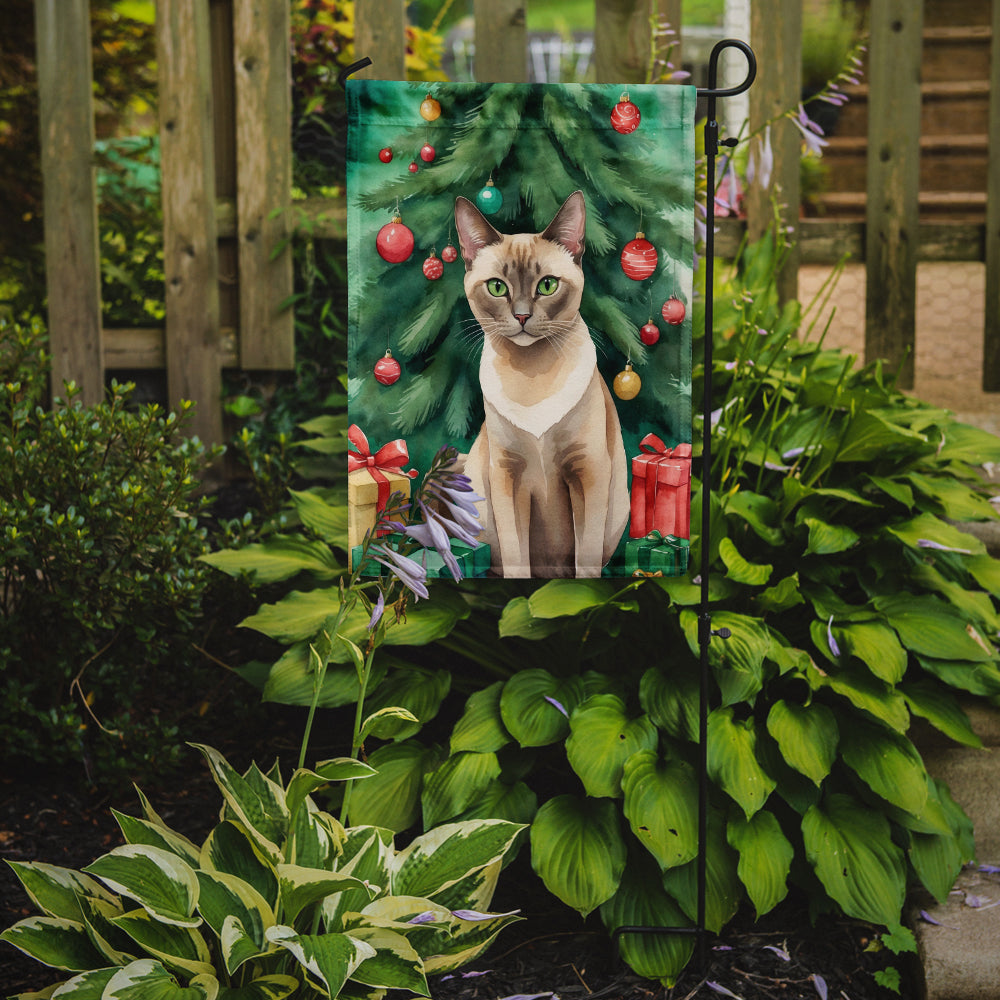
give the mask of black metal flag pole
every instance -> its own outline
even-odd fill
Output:
[[[712,345],[713,318],[715,201],[716,158],[722,146],[736,146],[737,138],[720,139],[716,103],[718,98],[740,95],[750,88],[756,76],[756,58],[750,46],[741,40],[725,39],[715,45],[709,58],[708,87],[697,89],[697,96],[707,98],[707,119],[704,130],[707,177],[706,233],[705,244],[706,263],[702,474],[701,583],[698,637],[701,659],[699,709],[699,787],[698,820],[699,849],[697,861],[697,918],[695,927],[621,926],[612,933],[616,944],[622,934],[696,934],[698,941],[698,962],[703,970],[706,966],[705,932],[706,928],[708,780],[707,771],[707,724],[710,676],[708,654],[712,637],[727,638],[729,629],[712,630],[709,606],[709,544],[711,512],[711,497],[708,481],[711,464]],[[737,87],[717,88],[718,64],[722,51],[733,47],[743,52],[748,64],[747,76]],[[365,57],[340,71],[337,82],[343,87],[349,76],[371,64],[371,59]]]

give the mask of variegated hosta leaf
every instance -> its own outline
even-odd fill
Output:
[[[112,923],[123,931],[148,953],[159,959],[168,967],[181,970],[188,975],[208,974],[213,972],[210,952],[202,935],[194,929],[160,922],[153,918],[144,910],[138,909],[113,918]]]
[[[907,812],[918,816],[923,810],[928,796],[927,774],[920,755],[907,737],[859,719],[854,719],[851,724],[850,737],[844,740],[841,751],[844,761],[878,795]]]
[[[310,798],[294,813],[289,840],[285,847],[286,860],[303,867],[329,870],[336,867],[336,860],[341,850],[345,835],[344,829],[334,817],[317,809]]]
[[[375,950],[375,955],[363,961],[351,975],[351,979],[368,986],[390,989],[403,989],[425,997],[430,995],[421,957],[403,935],[389,929],[362,925],[349,932],[352,938],[366,942]]]
[[[627,759],[637,751],[654,749],[658,741],[658,730],[647,715],[631,720],[626,714],[624,701],[614,695],[593,695],[575,709],[570,720],[571,733],[566,742],[567,759],[582,783],[587,794],[594,797],[620,798],[622,792],[621,788],[623,768]]]
[[[113,903],[117,900],[97,880],[75,870],[38,862],[8,861],[9,865],[36,907],[46,915],[79,921],[83,916],[79,900],[81,896],[89,896]]]
[[[689,764],[675,760],[661,761],[653,750],[635,753],[625,764],[622,785],[624,793],[624,813],[636,837],[657,861],[662,870],[686,863],[698,854],[698,825],[697,812],[698,790],[696,778]]]
[[[738,722],[733,717],[733,707],[714,709],[708,718],[708,733],[707,762],[709,777],[739,804],[748,818],[761,808],[777,784],[758,763],[756,752],[756,735],[753,718]]]
[[[775,815],[762,809],[750,819],[738,816],[729,822],[727,830],[728,843],[740,853],[737,872],[759,917],[768,912],[788,894],[787,879],[794,854],[794,849],[783,833]]]
[[[548,745],[564,738],[569,730],[569,716],[585,695],[582,680],[578,677],[561,679],[542,669],[528,669],[517,673],[505,683],[500,699],[501,717],[505,728],[523,747]]]
[[[337,869],[341,874],[350,875],[360,880],[367,888],[346,889],[323,900],[322,905],[325,930],[344,930],[342,922],[343,914],[362,910],[371,901],[371,892],[386,892],[389,884],[392,850],[392,832],[373,827],[352,827],[347,832]]]
[[[147,820],[135,818],[111,809],[127,843],[142,844],[159,848],[176,855],[193,867],[197,866],[200,852],[198,847],[187,838],[166,827]]]
[[[617,892],[600,907],[600,914],[607,931],[613,932],[620,927],[648,926],[655,927],[688,927],[692,924],[675,901],[664,891],[654,862],[637,856],[630,859]],[[692,956],[695,936],[689,934],[646,934],[625,933],[619,937],[620,955],[637,974],[658,981],[671,987]]]
[[[532,866],[552,893],[585,916],[614,894],[619,885],[626,861],[626,847],[620,831],[617,806],[609,800],[562,795],[550,799],[541,806],[532,825],[530,834]]]
[[[266,932],[269,941],[289,951],[312,980],[318,983],[332,996],[337,996],[347,980],[364,961],[375,956],[375,949],[365,942],[342,933],[331,933],[320,935],[298,935],[290,926],[276,925]]]
[[[93,944],[105,957],[105,964],[123,966],[140,957],[140,950],[136,947],[135,942],[117,927],[113,922],[115,918],[122,915],[124,911],[119,902],[110,903],[105,900],[88,896],[80,898],[84,921]]]
[[[0,941],[5,941],[42,963],[53,968],[75,972],[102,967],[106,961],[95,949],[82,923],[64,918],[35,916],[20,921],[0,933]]]
[[[223,987],[219,994],[217,1000],[284,1000],[292,995],[300,986],[300,981],[292,976],[277,974],[260,977],[247,984],[237,987]]]
[[[248,883],[226,873],[199,871],[197,875],[200,884],[199,911],[217,936],[222,940],[224,928],[228,920],[238,921],[238,930],[244,938],[249,938],[255,954],[266,951],[265,930],[276,922],[273,910],[264,898]],[[230,958],[234,957],[232,948],[226,949],[227,971],[232,975],[238,966],[250,956],[245,954],[246,948],[240,942],[238,962],[230,965]],[[229,936],[231,941],[242,938],[230,928]]]
[[[432,898],[467,876],[499,861],[510,848],[522,826],[501,820],[483,820],[446,824],[417,837],[393,859],[393,871],[391,877],[391,890],[393,894],[422,896]]]
[[[313,770],[303,768],[296,770],[289,783],[285,795],[286,806],[290,815],[294,815],[307,797],[318,789],[331,782],[371,777],[377,773],[373,767],[353,758],[336,758],[319,763]]]
[[[818,786],[829,773],[835,759],[839,736],[839,731],[833,712],[826,706],[815,701],[806,706],[778,699],[772,706],[767,719],[767,731],[777,741],[784,759],[791,767],[808,777]]]
[[[202,752],[208,762],[216,783],[228,807],[234,815],[247,829],[266,857],[274,864],[281,858],[279,846],[286,834],[289,819],[284,790],[277,784],[253,769],[245,776],[239,775],[218,751],[204,745],[192,744]]]
[[[242,824],[231,821],[224,821],[215,827],[202,846],[199,867],[205,871],[217,871],[234,876],[251,885],[273,908],[277,905],[278,893],[277,875],[272,864],[265,856]]]
[[[19,998],[36,997],[34,998],[50,997],[56,1000],[99,1000],[103,997],[105,988],[121,967],[117,966],[87,971],[61,984],[53,991],[51,987],[43,993],[25,994],[20,994]]]
[[[483,911],[489,910],[497,885],[500,873],[507,858],[505,856],[488,865],[473,872],[434,895],[435,901],[452,910],[467,908]],[[523,826],[515,839],[519,839],[524,830]]]
[[[432,954],[425,956],[424,969],[427,974],[439,974],[451,971],[466,965],[481,955],[489,946],[502,929],[512,923],[522,919],[516,911],[502,914],[480,914],[474,919],[464,919],[462,915],[469,911],[455,910],[451,912],[455,918],[450,934],[446,936]]]
[[[501,769],[495,752],[461,752],[450,756],[434,771],[426,775],[421,799],[424,827],[432,827],[444,821],[453,819],[476,801],[499,776]]]
[[[737,856],[727,843],[724,816],[712,810],[709,815],[707,828],[705,926],[714,933],[719,933],[724,925],[732,918],[744,896],[744,890],[737,874]],[[692,921],[697,919],[698,899],[697,859],[686,864],[664,872],[662,878],[663,886]]]
[[[196,976],[187,987],[180,986],[174,976],[158,962],[150,959],[141,959],[116,972],[105,988],[102,1000],[218,1000],[219,984],[216,978],[209,974]]]
[[[899,922],[905,891],[905,866],[901,849],[893,843],[889,823],[881,813],[865,806],[847,794],[831,794],[821,803],[810,808],[803,819],[802,827],[806,856],[826,890],[848,916],[883,925],[892,925]]]
[[[504,685],[502,681],[498,681],[486,688],[476,692],[468,698],[463,715],[454,726],[450,743],[451,754],[461,751],[495,752],[510,742],[511,736],[503,725],[500,708],[500,696]]]
[[[196,927],[202,921],[195,913],[199,891],[198,880],[192,867],[172,852],[143,844],[127,844],[114,849],[83,870],[97,876],[113,891],[136,901],[153,917],[164,923],[185,927]]]
[[[277,869],[279,878],[282,908],[285,919],[293,921],[305,907],[324,899],[333,894],[349,889],[360,889],[369,893],[369,899],[374,895],[374,891],[370,889],[358,878],[335,871],[325,871],[293,865],[280,864]]]

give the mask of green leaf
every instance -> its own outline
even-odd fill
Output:
[[[767,583],[773,571],[773,564],[754,564],[747,561],[739,552],[736,546],[729,537],[723,537],[719,543],[719,555],[727,569],[727,576],[735,582],[751,586],[762,586]]]
[[[520,824],[528,825],[532,822],[538,807],[536,794],[523,782],[519,781],[510,785],[501,780],[497,780],[490,783],[474,801],[456,819],[463,820],[497,818]]]
[[[193,928],[162,923],[141,908],[112,918],[112,923],[125,933],[143,949],[172,969],[181,971],[187,975],[211,975],[213,971],[210,952],[202,935]]]
[[[541,806],[532,825],[530,836],[532,865],[550,892],[585,916],[611,897],[618,889],[626,864],[626,848],[622,838],[615,803],[605,799],[582,799],[569,795],[561,795],[550,799]]]
[[[103,966],[106,961],[94,948],[83,924],[66,918],[35,916],[20,921],[0,933],[0,940],[7,942],[41,963],[54,968],[70,971],[82,971]]]
[[[339,564],[326,543],[308,540],[299,536],[272,535],[264,543],[252,543],[238,549],[223,550],[202,555],[199,559],[232,576],[248,575],[255,584],[269,584],[289,579],[300,573],[308,573],[320,580],[330,580],[344,572],[344,567]]]
[[[556,579],[545,583],[528,598],[529,609],[534,618],[547,619],[576,615],[604,605],[617,594],[618,588],[613,582],[596,579]]]
[[[975,627],[948,605],[931,596],[884,595],[874,598],[874,604],[897,632],[904,646],[918,654],[943,660],[965,660],[980,662],[996,659],[996,653]]]
[[[760,809],[777,784],[766,773],[757,761],[755,723],[752,717],[742,721],[734,720],[732,706],[713,710],[708,719],[707,773],[717,785],[739,804],[748,819]]]
[[[723,704],[729,705],[752,700],[763,685],[763,666],[771,645],[770,634],[761,620],[745,615],[729,612],[715,612],[712,616],[712,627],[715,632],[726,627],[731,633],[728,638],[713,637],[708,649],[708,659],[723,694]],[[698,634],[698,616],[693,612],[684,610],[679,618],[693,656],[700,657]]]
[[[341,989],[363,961],[375,957],[376,951],[371,945],[347,934],[333,933],[318,935],[298,935],[291,926],[278,925],[268,929],[267,937],[270,942],[289,951],[312,979],[320,984],[331,997],[339,996]]]
[[[915,681],[903,683],[900,689],[911,712],[925,719],[948,737],[965,746],[976,748],[982,747],[982,740],[974,730],[968,716],[951,691],[930,680]]]
[[[296,512],[304,525],[326,542],[346,551],[348,542],[348,507],[344,504],[333,505],[327,502],[324,498],[314,491],[297,491],[290,488],[289,493]]]
[[[500,820],[476,820],[442,825],[417,837],[394,858],[391,887],[394,894],[419,896],[434,899],[445,890],[471,875],[500,861],[513,844],[522,826]]]
[[[452,755],[438,768],[426,776],[421,800],[425,828],[433,827],[444,821],[453,819],[469,807],[500,774],[501,770],[495,753],[460,752]]]
[[[968,485],[959,481],[952,475],[933,476],[912,472],[905,477],[916,487],[919,492],[939,506],[944,516],[952,521],[994,520],[996,513],[987,498],[980,495]]]
[[[737,855],[726,842],[726,826],[722,814],[712,810],[709,815],[707,827],[706,868],[705,926],[714,933],[720,933],[722,928],[735,914],[745,893],[737,873]],[[698,859],[663,872],[662,880],[665,889],[679,904],[686,915],[692,920],[697,920],[698,902]]]
[[[967,661],[956,661],[940,660],[930,657],[918,656],[917,661],[924,670],[947,685],[976,695],[987,696],[1000,695],[1000,669],[993,663],[975,663]]]
[[[224,949],[227,969],[231,976],[248,957],[254,957],[266,949],[264,930],[275,923],[275,917],[270,905],[250,884],[226,873],[199,871],[197,875],[200,884],[199,911],[220,940],[224,940],[223,930],[228,918],[238,921],[242,936],[250,939],[252,946],[251,954],[243,956],[234,962],[232,949]]]
[[[59,1000],[102,1000],[106,986],[118,971],[118,967],[109,967],[85,972],[73,977],[57,987],[57,994],[52,992],[56,987],[50,987],[42,993],[19,994],[9,1000],[41,1000],[55,995]]]
[[[816,518],[806,517],[804,521],[808,528],[808,542],[805,555],[831,555],[845,551],[855,545],[859,539],[858,533],[848,526],[831,524]]]
[[[858,622],[833,627],[833,631],[842,651],[856,657],[864,662],[875,676],[891,685],[897,684],[906,672],[907,654],[893,630],[877,622]]]
[[[59,917],[78,922],[84,918],[78,897],[89,896],[113,903],[115,899],[98,881],[77,871],[53,865],[37,862],[7,861],[35,906],[48,916]]]
[[[299,986],[299,980],[287,975],[274,974],[260,977],[245,985],[237,987],[224,987],[219,994],[217,1000],[284,1000],[292,995]]]
[[[136,901],[154,918],[164,923],[184,927],[197,927],[202,919],[195,914],[199,893],[198,880],[191,866],[171,852],[142,844],[128,844],[116,848],[84,869],[102,880],[111,890]]]
[[[797,572],[783,578],[775,585],[766,589],[754,598],[757,607],[764,613],[778,613],[789,609],[803,603],[805,600],[800,591],[799,575]]]
[[[910,834],[909,858],[913,867],[925,888],[942,904],[946,902],[964,863],[963,854],[956,837],[951,834],[929,834],[914,832]]]
[[[420,956],[403,935],[385,928],[360,926],[351,930],[351,935],[354,939],[363,941],[375,948],[375,955],[365,960],[351,975],[352,980],[373,987],[388,989],[403,989],[422,996],[430,996]]]
[[[461,751],[494,752],[509,743],[511,738],[502,721],[500,707],[500,697],[503,686],[503,681],[498,681],[474,693],[467,699],[463,715],[455,725],[451,736],[450,747],[452,754]]]
[[[296,770],[289,782],[285,795],[286,806],[290,814],[295,814],[309,795],[333,781],[355,780],[371,778],[377,774],[376,769],[361,761],[348,757],[341,757],[317,763],[314,770],[302,768]]]
[[[901,694],[888,685],[874,677],[866,670],[844,667],[828,675],[822,675],[814,667],[806,677],[814,688],[826,687],[899,732],[905,732],[909,724],[909,714]]]
[[[499,638],[519,637],[531,640],[539,640],[558,632],[565,626],[557,620],[538,618],[533,616],[527,597],[516,597],[509,601],[502,612],[499,624]]]
[[[257,846],[244,826],[231,821],[224,821],[215,827],[202,846],[199,868],[209,872],[219,872],[232,875],[249,884],[273,907],[277,904],[277,877],[272,864]]]
[[[635,719],[628,719],[623,701],[615,695],[593,695],[575,709],[570,720],[571,733],[566,742],[566,753],[569,764],[581,780],[588,796],[618,798],[622,793],[621,787],[623,768],[627,759],[638,750],[654,750],[658,741],[658,732],[653,722],[645,715]]]
[[[198,975],[185,987],[181,987],[173,976],[157,960],[141,959],[117,971],[109,981],[102,996],[102,1000],[217,1000],[220,985],[213,975],[206,974]]]
[[[965,568],[972,574],[978,584],[995,597],[1000,597],[1000,560],[986,554],[964,559]]]
[[[760,538],[770,546],[778,547],[782,544],[784,536],[781,526],[780,509],[771,497],[742,489],[725,499],[725,510],[727,515],[734,515],[747,523]]]
[[[927,439],[923,435],[892,423],[870,410],[863,410],[855,416],[843,438],[836,456],[837,462],[859,462],[877,459],[891,448],[925,444]]]
[[[303,909],[331,895],[350,889],[367,889],[361,880],[341,872],[328,871],[287,864],[279,864],[277,868],[283,913],[284,918],[294,922]]]
[[[920,541],[929,541],[949,548],[966,551],[974,555],[984,555],[986,551],[984,542],[929,513],[925,512],[909,520],[896,524],[887,526],[886,530],[910,547],[920,551]]]
[[[834,714],[828,707],[817,702],[813,702],[805,706],[779,699],[773,705],[768,715],[767,726],[768,731],[778,744],[783,758],[791,767],[810,778],[817,787],[830,772],[836,757],[839,732]]]
[[[675,901],[662,888],[655,866],[641,858],[630,858],[618,888],[614,895],[600,906],[600,914],[606,928],[611,934],[620,927],[685,927],[691,923]],[[666,987],[672,987],[692,956],[694,948],[694,935],[669,934],[626,933],[619,938],[620,955],[639,976],[661,981]]]
[[[579,677],[560,679],[542,669],[528,669],[517,673],[505,683],[500,700],[501,717],[505,727],[523,747],[548,745],[564,738],[569,730],[569,716],[583,698],[583,685]]]
[[[289,705],[310,706],[315,696],[316,676],[311,659],[310,645],[306,642],[298,642],[289,647],[271,667],[263,685],[262,700]],[[353,667],[343,667],[331,664],[325,672],[318,696],[317,707],[334,708],[356,702],[360,691],[357,673]],[[383,656],[376,659],[368,686],[376,685],[383,677],[387,658]]]
[[[166,850],[174,854],[192,866],[197,865],[200,851],[198,847],[187,838],[161,824],[129,816],[112,809],[113,814],[127,842],[131,844],[144,844]]]
[[[381,747],[369,756],[369,763],[377,771],[376,775],[352,788],[350,803],[350,818],[352,825],[370,825],[400,832],[412,826],[420,817],[420,797],[425,772],[436,766],[438,758],[436,753],[415,741],[406,741]]]
[[[891,925],[899,923],[905,892],[905,867],[901,850],[892,842],[889,823],[881,813],[863,805],[848,795],[832,794],[823,802],[810,808],[803,819],[802,828],[807,859],[826,890],[848,916],[878,924]]]
[[[639,704],[657,726],[676,739],[697,742],[699,730],[699,700],[700,688],[697,673],[685,663],[676,663],[671,665],[669,674],[659,667],[650,667],[642,676],[639,689]]]
[[[634,754],[625,763],[622,784],[624,795],[623,811],[637,840],[646,848],[664,870],[686,863],[696,856],[698,851],[697,782],[690,765],[678,760],[660,760],[654,750],[645,750]]]
[[[877,794],[902,810],[917,815],[921,814],[927,798],[927,775],[920,756],[909,739],[901,734],[864,721],[855,717],[851,720],[849,737],[841,741],[840,752],[847,765]]]
[[[415,735],[424,723],[428,722],[436,716],[443,700],[450,690],[451,675],[448,671],[412,667],[393,671],[373,692],[366,702],[366,707],[372,711],[387,708],[401,708],[410,712],[416,721],[394,720],[384,719],[379,728],[378,738],[401,740]]]
[[[400,729],[400,723],[404,724],[401,731],[406,732],[415,724],[418,729],[421,724],[420,720],[411,712],[405,708],[394,706],[379,709],[366,717],[359,732],[359,738],[363,741],[372,735],[379,739],[391,739]]]
[[[770,811],[762,810],[749,819],[737,816],[729,822],[727,829],[728,844],[740,853],[737,872],[755,908],[758,919],[777,905],[788,893],[787,881],[795,851],[784,834],[775,816]]]

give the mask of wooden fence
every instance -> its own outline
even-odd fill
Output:
[[[169,401],[188,398],[198,402],[196,432],[206,441],[222,441],[221,369],[276,371],[293,366],[292,315],[281,306],[292,290],[291,254],[276,251],[290,236],[291,171],[289,0],[157,0],[157,17],[166,286],[165,329],[105,330],[101,325],[87,0],[36,0],[50,325],[54,386],[73,378],[88,402],[100,399],[107,369],[166,369]],[[993,0],[987,211],[985,224],[919,221],[918,186],[922,3],[915,0],[871,0],[867,212],[865,222],[784,219],[797,233],[797,242],[780,282],[784,296],[795,295],[799,263],[837,261],[845,253],[865,262],[867,273],[866,355],[896,364],[910,352],[903,383],[912,385],[917,261],[986,261],[983,385],[989,391],[1000,391],[1000,46],[1000,0]],[[753,0],[751,31],[760,71],[750,94],[751,128],[799,102],[802,0]],[[645,79],[650,16],[681,24],[681,0],[595,0],[594,64],[597,81],[632,83]],[[527,79],[525,0],[474,0],[477,80],[518,82]],[[774,129],[775,170],[768,189],[748,191],[746,223],[726,219],[716,244],[721,255],[733,251],[745,227],[756,236],[772,218],[771,197],[793,207],[799,205],[799,134],[790,122]],[[390,79],[405,78],[405,0],[356,0],[356,52],[373,58],[366,75]],[[344,203],[312,201],[298,207],[316,237],[344,238]]]

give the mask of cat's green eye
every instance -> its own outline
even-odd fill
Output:
[[[508,290],[507,285],[501,279],[493,278],[486,281],[486,286],[489,293],[495,297],[502,297],[507,294]]]
[[[541,279],[537,286],[537,291],[539,295],[545,296],[549,296],[555,293],[559,286],[559,280],[553,276],[546,276]]]

